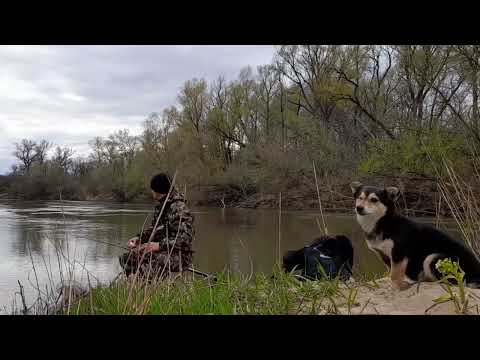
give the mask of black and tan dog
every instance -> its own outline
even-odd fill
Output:
[[[407,288],[413,283],[419,281],[436,281],[441,277],[435,265],[438,260],[448,258],[454,261],[459,261],[459,265],[465,273],[465,279],[468,285],[477,287],[480,282],[480,263],[474,254],[463,245],[440,231],[430,226],[416,223],[403,216],[395,213],[395,203],[400,193],[398,188],[394,187],[381,188],[369,186],[365,186],[358,182],[353,182],[351,186],[355,201],[355,207],[356,217],[365,234],[368,247],[379,254],[390,269],[393,288],[401,290]]]

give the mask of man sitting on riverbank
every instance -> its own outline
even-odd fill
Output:
[[[168,176],[164,174],[158,174],[151,179],[151,187],[153,199],[158,200],[150,228],[144,230],[135,237],[129,240],[127,244],[131,251],[120,256],[120,263],[127,276],[138,271],[143,275],[152,278],[160,275],[165,276],[172,272],[181,272],[186,268],[191,266],[193,257],[192,244],[194,238],[193,217],[186,205],[184,196],[172,187]]]

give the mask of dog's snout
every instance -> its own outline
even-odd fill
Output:
[[[356,209],[357,213],[361,214],[363,212],[364,208],[365,207],[360,206],[356,206]]]

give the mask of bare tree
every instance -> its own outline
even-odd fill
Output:
[[[468,81],[471,87],[472,101],[472,106],[471,116],[473,124],[473,128],[478,132],[480,119],[479,118],[479,102],[480,60],[480,46],[476,45],[470,46],[461,46],[457,47],[459,53],[463,56],[466,61],[468,65],[467,71],[468,75]]]
[[[72,168],[72,176],[77,177],[83,177],[89,174],[93,167],[92,163],[86,159],[79,157],[72,159],[71,170]]]
[[[342,85],[336,95],[337,99],[347,100],[354,105],[359,112],[364,117],[365,121],[354,115],[354,119],[359,120],[361,127],[374,138],[378,135],[374,134],[380,130],[391,139],[395,139],[395,135],[392,130],[391,125],[387,123],[387,115],[390,109],[390,105],[392,92],[395,86],[391,80],[390,74],[392,67],[392,52],[386,47],[367,47],[357,45],[346,48],[342,55],[341,61],[333,67],[334,68]],[[374,126],[365,125],[366,122]]]
[[[476,45],[463,45],[454,47],[459,62],[457,71],[466,85],[464,90],[465,94],[464,96],[460,95],[460,101],[456,101],[459,106],[450,107],[455,115],[465,127],[468,131],[472,131],[474,135],[477,139],[480,139],[480,113],[479,103],[480,69],[480,46]]]
[[[74,150],[70,148],[57,146],[55,149],[55,153],[54,153],[52,161],[61,168],[63,169],[64,174],[66,174],[70,168],[72,164],[72,157],[74,154]]]
[[[230,165],[233,159],[233,148],[234,144],[244,146],[240,139],[237,138],[234,124],[231,121],[228,110],[228,103],[230,99],[229,89],[223,76],[219,76],[216,81],[214,81],[211,87],[210,98],[209,111],[207,119],[207,130],[214,135],[210,139],[211,143],[218,147],[222,153],[224,162],[224,170],[229,165]]]
[[[128,128],[123,130],[120,130],[116,132],[109,136],[109,140],[116,146],[118,154],[127,161],[128,166],[132,161],[135,153],[137,149],[139,144],[138,137],[130,135]]]
[[[43,139],[35,146],[36,160],[39,164],[44,164],[44,163],[46,159],[48,150],[52,147],[53,144]]]
[[[398,67],[397,72],[402,85],[399,89],[403,90],[402,98],[406,100],[403,104],[408,111],[406,118],[413,126],[423,126],[425,118],[427,100],[434,88],[439,88],[446,79],[446,72],[450,58],[451,48],[443,46],[436,46],[424,45],[420,46],[412,45],[394,47]],[[435,106],[439,104],[436,102],[429,106]]]
[[[207,84],[205,80],[194,79],[185,83],[179,95],[179,101],[182,106],[185,118],[194,128],[197,134],[200,134],[202,126],[205,124],[208,100],[207,88]]]
[[[15,143],[16,151],[13,152],[13,154],[17,159],[21,161],[23,170],[28,174],[30,172],[31,166],[36,160],[38,156],[35,150],[37,146],[36,141],[26,139],[22,139],[21,143]]]
[[[258,89],[258,97],[262,104],[263,112],[262,110],[261,115],[264,119],[264,126],[267,143],[269,139],[271,134],[271,121],[272,113],[271,109],[273,104],[272,103],[275,97],[276,83],[277,85],[278,79],[276,69],[271,65],[267,65],[258,67],[259,84]]]
[[[295,101],[295,97],[291,97],[287,100],[299,109],[304,109],[314,119],[328,126],[336,107],[336,100],[333,98],[328,85],[335,77],[334,64],[338,59],[338,55],[341,48],[337,46],[308,45],[300,46],[294,46],[284,46],[278,51],[276,63],[276,67],[289,82],[293,85],[292,89],[296,91],[299,95]]]
[[[43,168],[42,170],[44,175],[46,176],[47,174],[47,167],[45,163],[47,159],[47,153],[53,144],[43,139],[35,146],[36,160],[36,162]]]
[[[112,165],[119,156],[116,142],[111,139],[105,139],[101,137],[96,137],[88,143],[93,151],[91,158],[99,164],[106,163]]]
[[[19,170],[18,165],[14,164],[13,165],[12,164],[10,168],[11,170],[11,174],[15,176],[19,174]]]

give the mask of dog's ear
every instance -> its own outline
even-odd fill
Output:
[[[358,189],[358,187],[359,189],[362,185],[363,184],[357,181],[355,181],[350,184],[350,185],[352,192],[352,194],[355,194]]]
[[[394,202],[399,198],[400,194],[400,190],[396,187],[386,187],[385,189],[387,194],[390,199]]]

